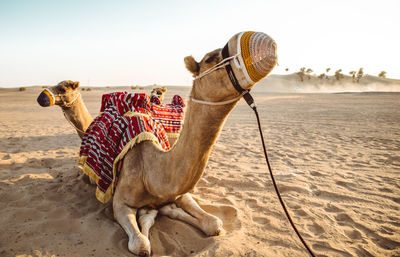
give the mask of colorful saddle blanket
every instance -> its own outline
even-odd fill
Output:
[[[125,92],[115,92],[117,93],[106,94],[102,96],[101,114],[97,116],[86,131],[81,143],[79,163],[83,166],[83,172],[95,181],[97,185],[96,196],[98,200],[104,203],[108,202],[111,198],[118,181],[118,165],[120,160],[122,160],[128,151],[137,144],[143,141],[148,140],[157,144],[166,151],[170,149],[167,133],[172,135],[179,133],[183,122],[183,112],[184,102],[180,96],[175,96],[171,104],[163,105],[155,101],[151,101],[149,97],[145,94],[132,94]]]
[[[181,96],[176,95],[172,98],[171,104],[162,105],[158,97],[152,95],[150,99],[151,103],[151,111],[153,119],[162,123],[166,132],[167,132],[168,138],[174,138],[178,137],[183,124],[184,115],[183,110],[185,106],[184,102]]]

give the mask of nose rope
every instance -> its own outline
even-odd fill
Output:
[[[256,116],[259,131],[262,143],[264,155],[272,182],[280,203],[293,229],[304,246],[310,255],[310,256],[315,257],[315,256],[311,249],[305,241],[299,232],[291,217],[281,196],[278,188],[270,165],[268,156],[265,145],[264,138],[261,126],[261,124],[256,104],[254,100],[249,91],[242,88],[239,83],[236,77],[230,64],[228,63],[225,68],[232,83],[234,87],[243,97],[247,103],[253,110]],[[229,56],[228,42],[222,50],[222,55],[224,59]]]
[[[281,196],[274,177],[269,161],[265,145],[264,138],[261,126],[261,124],[257,108],[253,100],[253,106],[249,106],[254,110],[256,117],[258,125],[258,127],[261,139],[265,158],[268,168],[271,179],[273,183],[274,188],[279,200],[282,207],[293,229],[304,246],[307,250],[310,255],[310,256],[315,257],[315,256],[311,249],[305,241],[299,232],[291,217]],[[253,99],[250,93],[246,93],[252,98],[250,99]]]

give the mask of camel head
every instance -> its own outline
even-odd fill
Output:
[[[153,88],[153,90],[151,92],[151,96],[155,96],[159,98],[160,102],[162,102],[164,98],[164,96],[167,90],[167,88],[163,87],[155,87],[157,88]]]
[[[47,107],[53,105],[58,105],[62,107],[69,107],[73,105],[78,99],[80,95],[79,89],[79,82],[74,82],[70,80],[65,80],[50,88],[44,89],[38,97],[37,102],[43,107]]]
[[[194,80],[192,92],[192,97],[200,100],[212,102],[219,102],[229,100],[235,96],[239,96],[242,92],[251,90],[254,84],[269,74],[277,63],[277,49],[275,41],[266,34],[259,32],[246,31],[234,35],[222,49],[217,49],[206,54],[199,63],[191,56],[185,57],[184,61],[187,69],[193,74]]]

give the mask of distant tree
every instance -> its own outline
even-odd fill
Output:
[[[326,77],[324,78],[329,79],[328,74],[330,72],[331,68],[326,68]]]
[[[340,72],[342,72],[342,69],[339,69],[335,71],[335,78],[338,80],[342,79],[343,77],[344,79],[344,75]]]
[[[349,73],[352,77],[352,81],[355,82],[356,80],[356,71],[350,71]]]
[[[360,68],[356,74],[356,80],[358,83],[363,76],[364,75],[363,68]]]
[[[326,74],[324,73],[322,73],[317,77],[322,80],[322,79],[326,78]]]
[[[299,69],[301,70],[300,71],[296,73],[300,78],[301,82],[305,81],[304,80],[305,73],[306,69],[307,68],[303,67]]]
[[[289,68],[286,68],[285,71],[288,72],[289,70]]]
[[[311,78],[310,74],[314,71],[310,68],[308,68],[305,72],[307,75],[308,79],[312,79]]]
[[[378,76],[381,78],[386,78],[386,76],[387,72],[385,71],[381,71]]]

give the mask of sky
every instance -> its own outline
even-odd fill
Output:
[[[91,1],[37,0],[0,0],[0,87],[12,87],[38,85],[52,85],[67,79],[78,81],[84,86],[161,85],[192,85],[192,76],[185,68],[183,60],[184,56],[193,55],[198,62],[206,53],[223,46],[236,33],[249,30],[263,32],[273,37],[278,46],[279,65],[273,70],[272,74],[284,74],[296,72],[302,67],[311,68],[317,74],[325,72],[325,68],[342,69],[345,74],[363,67],[365,73],[376,75],[383,70],[392,78],[400,78],[399,60],[400,34],[398,30],[400,23],[400,0],[363,1],[355,0],[285,0],[273,1],[263,0],[229,1],[204,0],[200,1],[156,0],[137,1],[133,0],[95,0]]]

